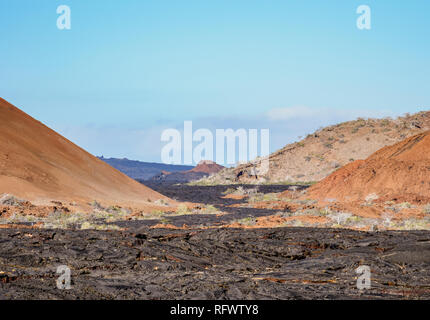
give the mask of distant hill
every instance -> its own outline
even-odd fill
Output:
[[[137,180],[148,180],[164,171],[171,172],[177,172],[191,170],[195,167],[192,166],[180,165],[171,165],[159,163],[155,163],[143,162],[134,160],[130,160],[126,158],[121,159],[115,158],[105,158],[102,156],[98,158],[130,177]]]
[[[198,180],[202,178],[210,176],[211,174],[215,174],[224,169],[224,167],[215,163],[215,162],[207,160],[203,160],[195,167],[190,170],[179,172],[168,172],[164,171],[157,175],[151,178],[151,181],[166,182],[173,182],[184,183],[193,181]]]
[[[430,130],[405,139],[396,144],[382,148],[366,159],[353,162],[343,167],[309,189],[307,196],[313,199],[323,200],[328,199],[335,199],[339,201],[369,201],[369,196],[375,200],[385,201],[410,202],[426,204],[430,202],[430,176],[429,172],[430,164]]]
[[[401,141],[411,136],[430,130],[430,110],[397,118],[371,119],[359,119],[323,128],[309,135],[303,140],[288,145],[270,155],[269,169],[268,173],[262,176],[256,176],[255,173],[261,164],[261,160],[254,161],[231,168],[227,168],[212,176],[197,182],[203,184],[257,183],[302,182],[318,181],[326,177],[337,169],[353,161],[365,159],[373,153],[384,147]]]

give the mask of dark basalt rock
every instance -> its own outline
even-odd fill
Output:
[[[430,237],[430,231],[369,233],[344,230],[297,228],[289,228],[249,230],[236,229],[172,230],[141,228],[141,233],[122,232],[57,230],[54,239],[51,231],[0,229],[0,297],[7,299],[192,299],[306,299],[382,298],[387,299],[410,298],[430,298],[430,266],[426,244],[421,239]],[[356,268],[360,265],[370,265],[372,273],[372,288],[362,292],[356,288]],[[59,290],[56,286],[56,268],[60,265],[68,265],[72,272],[72,290]],[[385,253],[381,248],[390,248]]]
[[[242,217],[274,214],[273,210],[266,210],[246,208],[228,208],[224,205],[238,203],[233,199],[222,199],[223,193],[229,186],[203,187],[158,185],[156,189],[170,197],[185,201],[198,201],[214,205],[227,211],[227,215],[190,215],[169,217],[173,225],[181,226],[185,223],[190,227],[184,230],[154,229],[149,227],[156,224],[159,220],[125,221],[120,223],[127,231],[0,229],[0,299],[412,299],[430,299],[430,231],[361,232],[341,229],[304,228],[244,229],[220,228],[196,228],[201,224],[215,226]],[[371,267],[371,290],[359,291],[356,286],[357,276],[355,271],[361,264]],[[72,290],[57,290],[56,281],[60,275],[55,272],[60,265],[69,266],[72,274]],[[289,186],[259,186],[261,192],[281,192]]]

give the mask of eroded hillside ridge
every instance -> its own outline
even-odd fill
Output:
[[[412,136],[430,129],[430,111],[424,111],[412,115],[406,114],[405,116],[394,119],[389,118],[379,119],[359,119],[330,126],[317,130],[300,141],[287,145],[269,156],[270,167],[268,173],[262,176],[255,176],[256,169],[262,164],[260,159],[232,168],[227,168],[210,177],[202,179],[199,183],[208,184],[253,183],[308,182],[320,181],[342,166],[355,161],[365,159],[373,153],[386,146],[394,144]]]

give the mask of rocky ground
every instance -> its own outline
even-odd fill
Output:
[[[0,261],[1,275],[0,296],[4,299],[344,299],[368,299],[378,298],[391,299],[430,298],[430,232],[402,232],[362,233],[356,231],[296,228],[245,230],[241,229],[175,230],[142,228],[139,232],[46,230],[33,230],[3,229],[0,233]],[[357,290],[355,269],[361,265],[368,265],[371,269],[371,289],[363,291]],[[56,287],[56,268],[61,264],[71,268],[72,290],[61,290]]]
[[[225,187],[152,186],[170,197],[186,201],[203,202],[223,210],[227,214],[188,214],[171,216],[161,229],[159,221],[150,219],[113,221],[121,230],[94,230],[34,228],[25,223],[0,227],[0,299],[346,299],[430,299],[430,231],[400,231],[364,232],[344,229],[287,227],[247,229],[219,227],[249,215],[272,215],[274,210],[265,209],[233,207],[240,200],[224,198]],[[360,266],[369,266],[371,270],[371,289],[358,290],[356,269]],[[63,265],[71,269],[71,290],[57,289],[57,267]],[[288,186],[260,186],[265,193],[284,191]]]

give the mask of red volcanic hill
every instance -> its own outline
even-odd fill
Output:
[[[203,160],[199,162],[197,166],[189,171],[190,172],[198,172],[205,173],[210,175],[211,174],[217,173],[221,170],[225,168],[224,167],[218,164],[213,161],[207,160]]]
[[[190,170],[177,172],[169,172],[163,171],[158,175],[152,177],[151,181],[166,181],[182,183],[194,181],[209,176],[209,175],[217,173],[225,168],[224,167],[212,161],[208,160],[204,160],[199,162],[197,166]]]
[[[341,168],[309,189],[307,193],[309,197],[322,200],[327,199],[335,199],[341,201],[351,201],[364,200],[371,194],[377,195],[380,200],[408,201],[415,202],[430,202],[430,130],[406,139],[391,146],[384,147],[365,160],[356,161]]]
[[[0,98],[0,193],[8,193],[34,201],[65,200],[78,202],[95,200],[121,204],[136,205],[144,204],[157,199],[167,198],[135,181],[98,159],[4,100]]]

